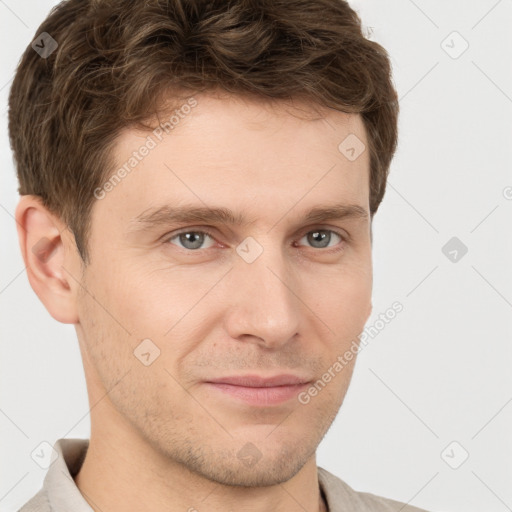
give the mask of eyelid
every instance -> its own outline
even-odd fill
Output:
[[[348,232],[347,232],[341,228],[333,226],[319,225],[314,225],[307,228],[301,232],[301,237],[311,232],[318,231],[330,231],[338,235],[343,241],[347,242],[351,241],[351,237]]]

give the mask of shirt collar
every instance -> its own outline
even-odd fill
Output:
[[[75,512],[94,512],[83,496],[73,480],[73,478],[78,472],[83,462],[89,443],[89,439],[63,439],[56,440],[54,447],[57,454],[55,461],[50,465],[43,484],[47,492],[47,496],[51,506],[51,510],[57,512],[63,512],[71,510]]]

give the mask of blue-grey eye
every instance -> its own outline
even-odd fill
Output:
[[[203,249],[213,246],[213,240],[211,236],[204,232],[198,231],[186,231],[178,234],[169,239],[169,243],[174,240],[178,240],[182,248],[190,250]],[[203,247],[204,242],[208,238],[212,239],[212,244],[207,247]]]
[[[339,238],[337,242],[335,240],[334,246],[338,243],[343,240],[342,237],[335,232],[331,230],[314,230],[306,234],[301,240],[306,238],[308,243],[314,248],[318,248],[320,249],[325,248],[331,246],[330,243],[333,239],[332,234]]]

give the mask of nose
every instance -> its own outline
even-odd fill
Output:
[[[304,305],[300,299],[300,281],[295,275],[280,247],[272,249],[265,247],[261,255],[251,263],[246,262],[243,258],[236,256],[233,270],[229,273],[228,280],[229,306],[226,311],[225,326],[231,338],[254,343],[270,349],[276,349],[292,341],[299,332]]]

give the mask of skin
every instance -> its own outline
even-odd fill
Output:
[[[270,103],[233,95],[196,94],[198,105],[117,186],[94,204],[89,244],[91,263],[84,268],[69,229],[33,196],[22,196],[16,211],[20,244],[31,286],[55,320],[75,325],[82,355],[91,410],[91,444],[75,483],[94,510],[117,511],[239,510],[268,511],[323,510],[318,483],[315,452],[341,406],[351,378],[355,358],[305,406],[295,398],[274,406],[252,406],[207,387],[203,381],[220,376],[256,374],[262,377],[291,372],[317,381],[361,333],[371,312],[372,272],[369,203],[369,151],[351,162],[337,148],[350,132],[368,145],[361,117],[318,107],[310,117],[311,105],[278,101]],[[138,228],[133,219],[151,207],[184,204],[228,208],[247,217],[247,225],[189,222]],[[361,206],[368,218],[349,218],[304,224],[301,217],[312,208],[341,203]],[[121,133],[114,152],[120,167],[149,134],[131,129]],[[254,262],[248,264],[235,250],[248,236],[254,238],[264,250]],[[149,338],[161,353],[148,367],[133,354],[142,340]],[[173,235],[184,227],[193,233],[210,228],[199,250]],[[54,248],[48,259],[38,259],[30,249],[45,236]],[[306,235],[321,229],[333,231],[327,249]],[[251,466],[238,453],[245,447],[258,459]],[[343,242],[336,232],[351,238]]]

